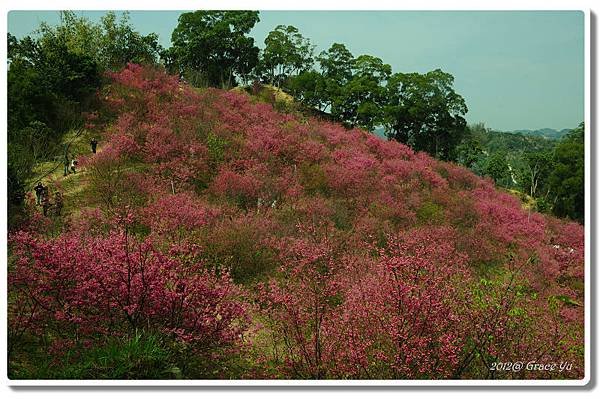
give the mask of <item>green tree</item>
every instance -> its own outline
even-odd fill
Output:
[[[271,84],[279,87],[286,83],[291,76],[295,76],[310,69],[313,64],[313,54],[314,46],[311,45],[310,40],[302,36],[296,27],[292,26],[278,25],[275,29],[268,34],[264,41],[265,45],[265,49],[263,50],[259,68],[263,75],[265,80]]]
[[[340,86],[344,85],[352,79],[355,62],[354,57],[344,44],[334,43],[328,50],[321,52],[317,58],[323,75],[327,79],[334,81]]]
[[[177,26],[172,34],[172,47],[161,54],[169,71],[185,76],[193,84],[199,85],[204,83],[212,86],[231,87],[236,83],[236,77],[246,80],[249,74],[257,64],[259,49],[255,46],[253,38],[246,36],[259,20],[259,11],[210,11],[202,10],[180,14]]]
[[[383,108],[386,102],[386,91],[384,85],[391,73],[391,68],[389,64],[385,64],[380,58],[368,55],[361,55],[352,61],[352,75],[346,84],[342,85],[338,94],[331,99],[331,113],[333,117],[350,127],[358,126],[368,130],[372,130],[383,122]]]
[[[456,93],[453,87],[454,77],[438,69],[425,74],[413,73],[396,73],[389,78],[387,85],[388,104],[385,108],[384,124],[388,137],[407,144],[419,151],[425,151],[434,156],[441,159],[451,159],[455,148],[461,141],[466,127],[464,116],[468,110],[463,97]]]
[[[341,100],[343,89],[352,79],[355,60],[353,54],[342,44],[338,43],[334,43],[328,50],[321,52],[317,58],[323,78],[323,97],[322,101],[325,109],[332,109],[334,104],[339,104]]]
[[[391,67],[379,58],[365,54],[355,58],[343,44],[335,43],[326,51],[321,52],[317,58],[321,71],[307,71],[291,79],[288,87],[294,96],[307,105],[317,108],[321,111],[329,111],[332,118],[341,122],[348,127],[359,127],[372,130],[383,122],[383,108],[386,103],[386,90],[384,85],[391,73]]]
[[[70,52],[91,57],[98,65],[100,69],[116,70],[121,68],[129,62],[141,64],[152,64],[157,63],[161,47],[158,43],[158,36],[154,33],[143,35],[133,29],[130,23],[128,12],[124,12],[119,17],[113,12],[109,12],[102,17],[100,23],[95,23],[84,17],[78,17],[73,11],[61,11],[61,23],[57,26],[52,26],[45,23],[41,24],[39,31],[42,35],[42,40],[54,37],[60,37],[65,43]]]
[[[465,133],[460,144],[455,149],[452,158],[456,160],[457,163],[472,170],[476,169],[476,165],[482,161],[482,159],[486,157],[482,143],[482,136],[488,133],[488,131],[483,123],[479,123],[471,126],[467,126]]]
[[[528,152],[523,155],[524,164],[520,172],[521,190],[529,192],[530,196],[535,198],[544,197],[548,194],[548,190],[546,182],[554,167],[553,162],[553,157],[551,151],[539,151],[537,152]]]
[[[510,177],[510,172],[508,164],[506,158],[506,154],[500,152],[496,152],[489,157],[486,162],[484,169],[484,175],[491,177],[496,184],[502,184],[504,180]]]
[[[141,64],[153,64],[158,61],[160,52],[162,48],[158,43],[158,35],[154,33],[143,35],[133,29],[129,21],[129,17],[127,13],[123,13],[118,21],[114,12],[109,12],[101,19],[102,31],[102,53],[99,62],[105,69],[118,69],[130,62]]]
[[[322,74],[314,70],[310,70],[301,73],[289,79],[286,88],[295,99],[308,107],[315,108],[321,111],[327,106],[326,97],[326,82]]]
[[[585,182],[584,137],[584,125],[583,122],[565,137],[561,141],[555,148],[553,156],[553,168],[548,179],[548,183],[551,194],[553,198],[553,213],[558,216],[563,217],[568,217],[583,223],[585,212],[584,200]]]
[[[313,70],[303,72],[291,78],[287,86],[293,96],[305,105],[316,108],[323,112],[332,110],[333,104],[341,104],[343,89],[352,78],[353,74],[354,57],[350,51],[342,44],[334,43],[329,49],[320,53],[316,59],[320,67],[320,72]]]
[[[26,37],[19,41],[9,35],[11,46],[8,75],[8,117],[9,132],[15,132],[30,125],[33,121],[39,121],[55,131],[63,131],[79,118],[79,110],[100,85],[100,75],[97,65],[90,56],[76,53],[70,51],[63,37],[50,33],[46,33],[38,39]]]

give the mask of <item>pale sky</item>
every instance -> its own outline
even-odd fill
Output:
[[[484,122],[486,126],[497,130],[538,129],[547,127],[557,129],[576,127],[584,119],[584,13],[577,11],[300,11],[261,11],[259,22],[251,33],[260,48],[269,31],[279,24],[296,26],[316,47],[316,52],[326,49],[334,42],[344,43],[354,55],[367,54],[379,57],[392,66],[394,72],[425,72],[439,68],[455,76],[455,90],[464,97],[469,109],[466,119],[470,123]],[[131,11],[131,23],[142,33],[157,32],[162,46],[169,46],[172,32],[182,11]],[[8,31],[19,38],[35,30],[42,20],[54,25],[59,22],[58,11],[11,11],[8,17]],[[77,13],[96,21],[103,15],[103,11],[82,11]]]

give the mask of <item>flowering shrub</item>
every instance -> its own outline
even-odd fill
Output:
[[[183,193],[161,196],[144,208],[143,221],[151,229],[152,233],[162,236],[168,236],[174,242],[181,239],[193,230],[207,225],[210,221],[216,217],[216,211],[211,210],[187,193]]]
[[[212,190],[217,194],[226,196],[236,201],[241,207],[246,208],[256,205],[259,197],[261,186],[261,181],[255,176],[249,173],[239,173],[235,171],[223,168],[215,178],[213,183]]]
[[[173,336],[200,349],[236,343],[242,330],[245,316],[244,305],[235,299],[239,292],[226,273],[217,275],[205,269],[199,264],[186,264],[177,257],[165,255],[157,251],[150,241],[139,242],[124,232],[113,231],[106,237],[87,237],[84,241],[77,235],[63,234],[60,238],[48,240],[26,233],[16,233],[11,238],[15,267],[9,274],[10,294],[20,298],[11,305],[10,331],[14,334],[32,333],[41,334],[49,329],[58,337],[94,337],[100,334],[126,334],[139,328],[150,328]]]
[[[314,237],[306,239],[293,239],[278,244],[282,261],[280,272],[283,276],[280,281],[273,279],[267,284],[259,286],[260,295],[264,311],[271,322],[271,327],[283,342],[284,347],[281,361],[284,373],[300,378],[323,378],[332,372],[327,366],[324,352],[328,338],[324,330],[326,324],[340,292],[340,286],[335,277],[343,264],[336,257],[330,239]],[[308,227],[307,234],[317,235],[315,227]]]
[[[378,263],[371,271],[351,287],[343,304],[331,320],[327,331],[334,336],[336,345],[328,346],[328,355],[339,378],[431,378],[450,377],[459,360],[465,337],[461,333],[461,320],[459,311],[460,289],[458,282],[468,278],[467,257],[459,253],[446,238],[455,235],[453,231],[443,228],[410,232],[399,236],[388,237],[388,248],[378,250],[380,255]]]

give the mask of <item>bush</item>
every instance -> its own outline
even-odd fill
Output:
[[[328,183],[326,174],[322,167],[317,164],[313,164],[305,163],[300,166],[301,182],[307,194],[311,195],[322,194],[328,194]]]
[[[246,317],[244,305],[237,300],[238,290],[232,283],[226,270],[217,275],[196,262],[195,248],[173,245],[167,256],[156,250],[150,240],[140,242],[131,237],[126,231],[111,231],[106,237],[82,236],[77,232],[46,240],[33,234],[21,232],[10,237],[14,264],[9,273],[9,295],[11,299],[9,309],[9,339],[14,345],[26,334],[42,335],[47,333],[53,340],[62,339],[72,345],[85,338],[91,339],[98,335],[127,336],[141,328],[169,335],[193,349],[201,352],[224,346],[235,346],[239,341],[239,334],[244,328]],[[132,223],[129,214],[120,224]]]
[[[215,228],[211,228],[204,239],[204,253],[203,257],[208,267],[218,270],[230,270],[234,282],[247,284],[263,278],[275,269],[277,263],[273,251],[262,242],[266,237],[265,227],[248,218],[241,218],[237,220],[222,223]]]
[[[417,211],[417,219],[419,224],[431,224],[438,225],[444,222],[444,209],[440,206],[432,202],[424,202],[421,206]]]

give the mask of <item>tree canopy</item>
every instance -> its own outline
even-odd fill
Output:
[[[482,123],[468,127],[467,133],[456,150],[456,161],[479,175],[491,177],[498,186],[521,192],[528,205],[541,212],[552,213],[560,217],[568,217],[583,223],[584,211],[585,164],[584,159],[584,126],[581,124],[560,140],[525,134],[494,131],[486,128]]]
[[[287,87],[295,98],[305,105],[311,107],[317,108],[321,111],[329,111],[333,113],[334,104],[336,104],[336,117],[340,117],[339,110],[344,88],[352,78],[353,74],[354,57],[350,51],[342,44],[338,43],[334,43],[329,49],[321,52],[316,58],[321,70],[311,70],[302,72],[288,81]]]
[[[453,148],[458,145],[465,131],[466,123],[464,116],[468,110],[463,97],[456,93],[453,87],[454,77],[450,74],[437,69],[426,74],[412,73],[396,73],[390,77],[387,86],[388,103],[385,113],[385,125],[388,137],[408,144],[416,150],[423,151],[442,159],[451,159]]]
[[[180,14],[178,24],[172,35],[172,47],[163,53],[163,57],[167,66],[170,70],[188,78],[195,84],[203,82],[209,85],[228,87],[235,85],[237,76],[244,81],[258,63],[259,48],[255,46],[253,38],[246,36],[259,20],[259,11],[210,11],[202,10]]]
[[[578,221],[583,222],[585,214],[585,208],[584,204],[585,196],[585,171],[584,148],[584,125],[583,122],[564,138],[556,147],[554,151],[553,162],[553,169],[548,178],[550,190],[553,195],[553,210],[556,215],[563,217],[567,216]]]
[[[71,52],[91,56],[102,70],[119,70],[129,62],[141,64],[154,64],[158,61],[160,52],[162,48],[158,42],[158,35],[154,33],[143,35],[133,29],[130,21],[128,12],[123,12],[119,17],[114,11],[107,12],[101,19],[99,23],[95,23],[84,17],[78,17],[73,11],[61,11],[61,23],[55,27],[42,22],[39,31],[43,38],[60,37]]]
[[[380,58],[368,55],[361,55],[352,61],[352,78],[343,86],[340,95],[334,99],[331,109],[332,115],[350,127],[358,126],[371,130],[383,121],[383,109],[386,103],[386,94],[384,85],[391,73],[391,68],[389,64],[385,64]]]
[[[279,87],[291,77],[297,75],[310,69],[313,63],[313,52],[314,46],[311,45],[310,40],[302,36],[296,27],[292,26],[278,25],[275,29],[268,34],[264,41],[265,45],[262,55],[259,67],[259,73],[263,74],[266,81]]]

